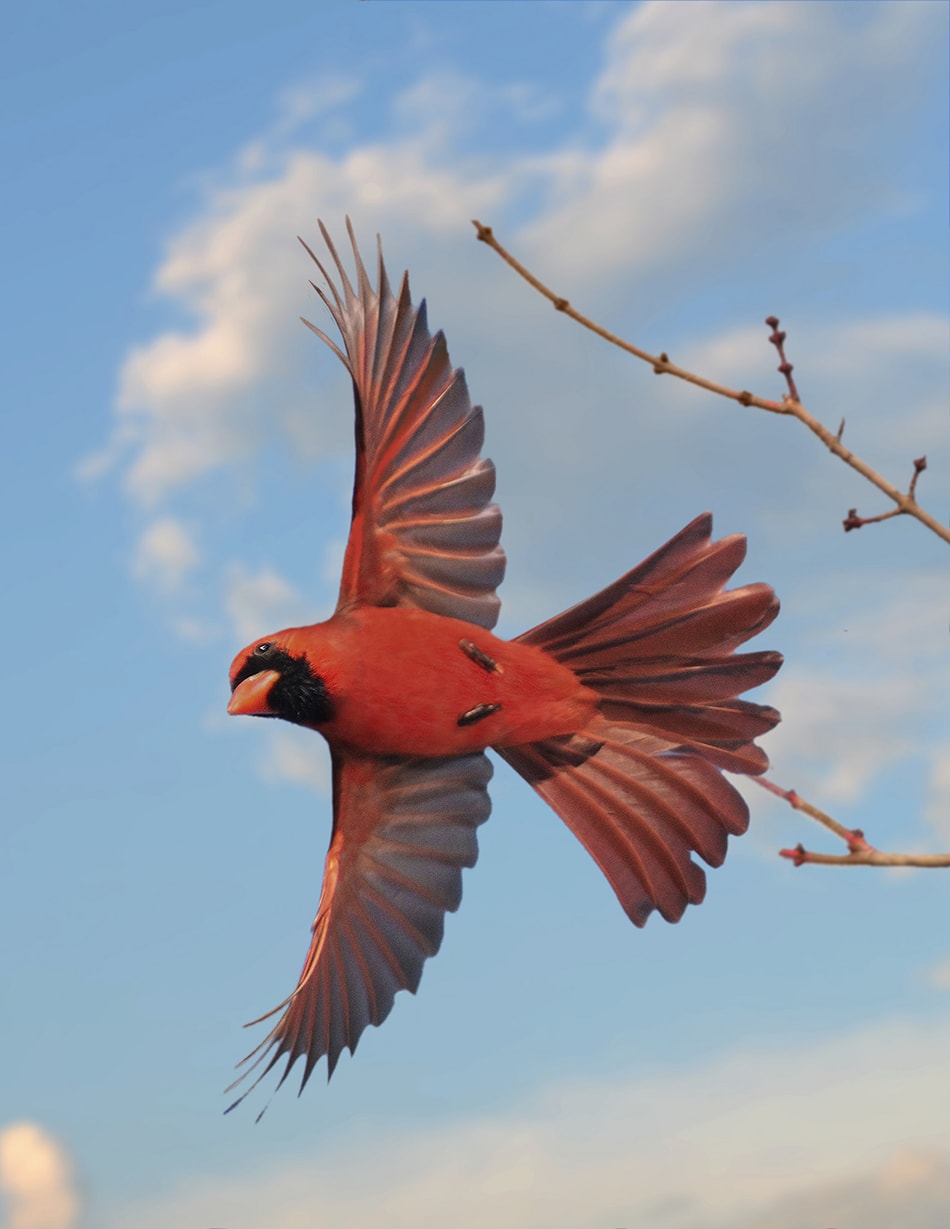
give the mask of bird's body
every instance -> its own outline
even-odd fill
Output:
[[[539,648],[500,639],[481,627],[426,611],[403,608],[360,607],[336,614],[327,622],[277,633],[268,638],[296,658],[304,655],[334,701],[332,716],[322,720],[299,722],[321,732],[333,748],[377,755],[436,757],[468,754],[495,745],[519,745],[583,729],[597,709],[597,696],[570,670]],[[239,655],[232,668],[235,676],[243,666],[247,655]]]
[[[356,290],[321,226],[344,288],[341,295],[318,260],[331,297],[316,287],[343,335],[343,351],[316,329],[352,375],[356,405],[356,467],[352,520],[337,611],[327,622],[270,634],[239,652],[231,667],[231,713],[283,718],[323,734],[332,756],[334,825],[311,943],[297,987],[259,1050],[271,1055],[262,1075],[287,1054],[283,1080],[298,1058],[305,1058],[302,1087],[323,1054],[331,1074],[344,1047],[353,1051],[364,1028],[386,1018],[398,989],[416,990],[425,960],[440,946],[445,917],[461,900],[461,871],[477,859],[476,827],[488,818],[491,766],[484,752],[492,747],[547,801],[596,860],[632,922],[641,927],[654,909],[673,922],[705,893],[705,877],[691,853],[718,867],[730,836],[746,830],[749,810],[721,770],[761,774],[768,760],[753,740],[778,722],[776,710],[736,698],[776,673],[779,653],[734,651],[773,620],[779,605],[767,584],[724,589],[746,552],[741,535],[711,541],[711,517],[700,516],[640,565],[599,593],[509,642],[492,635],[505,563],[491,461],[481,459],[482,411],[470,403],[462,371],[451,369],[443,336],[428,333],[424,304],[413,308],[405,276],[397,296],[390,289],[380,252],[377,287],[372,287],[355,245]]]

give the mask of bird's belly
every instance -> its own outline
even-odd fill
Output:
[[[336,692],[339,698],[331,730],[323,730],[330,740],[372,754],[436,757],[534,741],[582,728],[596,707],[597,699],[571,671],[537,648],[499,640],[481,628],[425,612],[393,609],[360,611],[360,651],[347,654],[346,678]]]

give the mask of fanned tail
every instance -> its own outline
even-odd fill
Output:
[[[712,867],[724,861],[728,835],[744,833],[749,819],[746,802],[719,770],[755,775],[766,770],[769,760],[753,740],[779,722],[774,708],[736,699],[741,693],[772,678],[783,660],[777,652],[735,653],[736,648],[770,624],[780,608],[771,587],[759,583],[724,592],[724,586],[745,557],[746,540],[739,534],[711,543],[711,515],[700,516],[642,564],[594,596],[517,638],[541,648],[572,669],[600,698],[600,711],[588,729],[568,737],[496,749],[560,815],[600,866],[632,921],[641,927],[655,907],[667,921],[678,921],[688,903],[700,903],[705,893],[705,874],[689,855],[696,852]]]

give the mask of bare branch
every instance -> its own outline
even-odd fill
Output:
[[[557,295],[529,271],[499,243],[490,227],[473,220],[478,239],[489,246],[525,280],[559,311],[610,343],[651,365],[657,375],[667,374],[744,405],[796,418],[815,434],[830,451],[884,493],[896,506],[895,510],[878,518],[870,518],[862,524],[903,514],[912,516],[950,545],[950,530],[917,503],[915,480],[906,493],[901,491],[843,445],[844,419],[836,433],[832,432],[801,404],[792,375],[792,367],[784,356],[785,333],[778,333],[779,318],[770,315],[766,322],[773,330],[771,339],[782,359],[779,369],[786,378],[789,391],[780,402],[759,397],[746,390],[737,390],[707,379],[672,363],[666,353],[654,355],[617,336],[573,308],[567,299]],[[855,528],[861,519],[853,509],[845,523],[845,528]]]
[[[857,508],[852,508],[843,522],[845,532],[859,528],[865,525],[880,522],[902,514],[903,509],[897,508],[885,513],[873,517],[863,518],[857,515]],[[927,457],[923,456],[914,460],[914,471],[907,492],[907,498],[915,501],[916,486],[919,475],[927,468]]]
[[[914,460],[914,472],[907,491],[903,493],[843,445],[845,417],[834,434],[802,405],[790,362],[785,353],[786,332],[779,330],[780,318],[770,315],[765,322],[772,330],[769,339],[781,358],[778,370],[785,378],[788,390],[779,403],[714,382],[674,364],[665,351],[656,356],[614,334],[573,308],[567,299],[555,294],[502,246],[495,237],[492,228],[473,219],[479,241],[484,242],[560,312],[613,345],[651,365],[656,375],[667,374],[749,407],[797,418],[836,456],[867,479],[895,503],[896,508],[874,517],[861,518],[853,508],[843,523],[846,531],[902,515],[911,515],[949,544],[950,530],[921,508],[916,499],[917,480],[928,464],[923,456]],[[800,843],[795,849],[782,849],[779,854],[798,866],[807,863],[835,865],[950,867],[950,854],[920,855],[882,852],[868,843],[860,829],[849,829],[798,795],[794,790],[785,790],[762,777],[754,777],[758,784],[830,830],[848,846],[847,855],[820,854],[806,850]]]
[[[793,401],[801,403],[795,382],[792,376],[793,366],[787,359],[784,352],[785,332],[778,329],[780,322],[779,318],[774,316],[768,316],[764,322],[773,330],[768,341],[777,348],[780,359],[780,364],[777,370],[785,376],[790,396]],[[843,430],[843,421],[835,438],[839,443]]]
[[[795,809],[808,815],[837,835],[847,846],[849,852],[843,856],[810,852],[800,843],[793,849],[781,849],[778,856],[790,859],[797,867],[807,863],[828,865],[875,866],[899,866],[925,868],[950,867],[950,853],[936,854],[911,854],[882,852],[870,844],[861,829],[849,829],[804,799],[793,790],[785,790],[765,778],[754,777],[757,784],[786,801]]]

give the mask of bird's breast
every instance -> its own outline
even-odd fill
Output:
[[[538,648],[500,640],[481,627],[426,612],[400,608],[363,608],[337,615],[324,626],[323,646],[310,654],[315,669],[327,678],[335,714],[332,722],[320,728],[331,743],[378,755],[442,756],[534,741],[583,728],[596,707],[596,697],[572,672]]]

